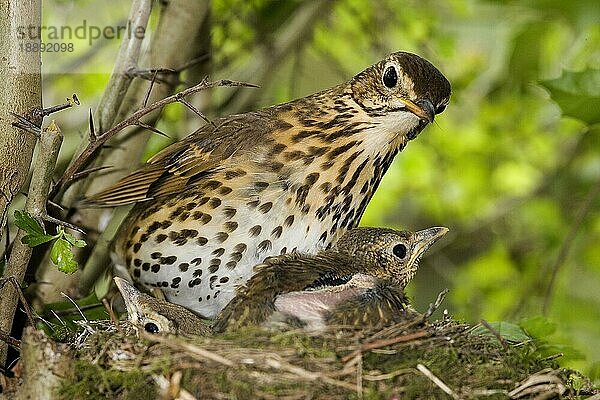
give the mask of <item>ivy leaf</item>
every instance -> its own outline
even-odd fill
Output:
[[[14,214],[15,216],[15,223],[19,228],[27,233],[21,240],[22,243],[28,245],[30,248],[52,240],[56,237],[45,233],[44,229],[28,212],[24,211],[16,210]]]
[[[587,69],[580,72],[564,71],[559,78],[540,81],[540,84],[548,90],[552,99],[558,104],[562,111],[563,115],[578,119],[590,125],[592,125],[600,122],[600,69]]]
[[[51,248],[50,257],[53,263],[57,266],[60,271],[68,274],[73,273],[77,271],[78,265],[71,250],[71,244],[66,240],[62,238],[58,238]]]

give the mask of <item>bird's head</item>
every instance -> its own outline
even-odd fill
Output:
[[[433,122],[436,114],[443,112],[449,101],[451,92],[451,87],[449,82],[440,71],[428,61],[417,55],[405,52],[396,52],[379,62],[369,67],[357,75],[351,80],[350,84],[354,101],[362,107],[364,111],[372,117],[379,123],[399,134],[405,134],[408,140],[413,140],[427,124]]]
[[[139,291],[129,282],[116,276],[114,280],[124,300],[127,311],[129,321],[145,330],[146,332],[154,334],[165,333],[189,335],[204,335],[209,332],[209,328],[201,318],[195,314],[181,306],[162,300],[153,297]]]
[[[350,230],[343,235],[336,244],[336,250],[353,260],[353,268],[357,273],[393,282],[404,287],[414,276],[417,270],[419,260],[429,247],[449,231],[444,227],[432,227],[417,232],[399,231],[383,228],[357,228]]]

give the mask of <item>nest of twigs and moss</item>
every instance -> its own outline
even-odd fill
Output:
[[[121,322],[119,328],[110,322],[89,322],[81,334],[56,351],[69,361],[64,362],[54,388],[55,398],[74,399],[246,399],[415,399],[450,398],[531,399],[576,398],[594,393],[588,381],[576,372],[559,368],[555,361],[538,355],[534,340],[511,344],[489,326],[489,331],[448,320],[432,323],[417,318],[381,330],[335,329],[315,336],[299,330],[272,330],[253,328],[218,336],[189,338],[151,335],[135,331],[128,322]],[[24,385],[36,375],[24,372]],[[40,332],[30,332],[31,339],[39,342]],[[47,348],[38,351],[49,353]]]

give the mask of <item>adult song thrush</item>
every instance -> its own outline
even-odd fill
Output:
[[[320,329],[329,324],[342,325],[369,326],[384,325],[406,317],[411,312],[403,290],[416,272],[420,258],[431,245],[449,231],[443,227],[433,227],[416,232],[401,231],[379,228],[357,228],[347,231],[332,248],[321,251],[314,255],[294,253],[269,258],[255,268],[255,274],[245,285],[238,288],[233,299],[218,316],[214,328],[217,332],[246,325],[264,323],[276,312],[299,321],[310,329]]]
[[[306,97],[257,111],[220,118],[160,152],[143,167],[87,201],[88,205],[111,206],[137,203],[122,227],[115,245],[116,257],[126,266],[135,281],[147,287],[160,287],[169,301],[185,306],[211,319],[233,298],[237,286],[246,282],[252,275],[252,268],[267,257],[291,252],[314,253],[331,245],[347,230],[356,226],[394,156],[447,106],[451,91],[449,82],[431,63],[416,55],[398,51],[369,67],[345,83]]]

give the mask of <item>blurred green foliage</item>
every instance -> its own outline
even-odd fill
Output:
[[[501,1],[455,0],[441,2],[432,0],[382,1],[336,0],[331,11],[315,19],[312,31],[290,43],[293,48],[281,61],[270,56],[272,42],[308,2],[263,0],[212,0],[213,78],[244,78],[262,86],[253,108],[285,101],[337,84],[394,50],[413,51],[431,60],[453,83],[453,97],[447,110],[398,156],[363,218],[363,225],[416,229],[439,224],[451,228],[451,234],[424,260],[410,291],[421,310],[446,286],[451,290],[446,306],[451,314],[471,322],[485,320],[517,323],[533,337],[543,336],[548,343],[565,344],[562,365],[578,367],[600,382],[600,201],[597,188],[600,184],[600,8],[594,0],[564,2],[559,0]],[[73,62],[81,53],[45,59],[45,63],[62,62],[64,73],[46,77],[45,103],[55,103],[74,92],[91,108],[98,100],[108,75],[98,66],[111,67],[118,42],[112,41],[90,53],[86,71]],[[95,13],[95,18],[115,23],[127,14],[127,1],[112,8],[99,7],[96,0],[77,1],[78,7],[59,11],[46,2],[44,18],[50,22]],[[159,126],[163,132],[191,132],[201,122],[177,105],[167,109]],[[61,117],[62,131],[85,132],[87,110],[81,110]],[[212,106],[206,113],[214,116],[239,110],[228,109],[227,97],[232,91],[223,89],[212,92]],[[274,72],[259,83],[244,75],[248,65],[259,61]],[[63,151],[63,160],[68,159],[78,139],[75,133]],[[152,150],[167,144],[162,138]],[[98,74],[88,68],[90,64],[97,66]]]

